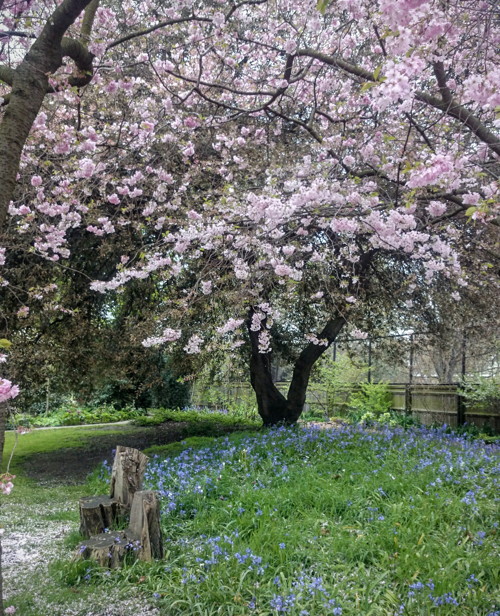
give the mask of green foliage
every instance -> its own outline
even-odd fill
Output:
[[[45,427],[68,426],[87,424],[110,423],[135,419],[145,415],[146,411],[142,409],[129,408],[117,409],[112,406],[90,407],[86,407],[80,406],[75,403],[70,403],[47,414],[36,415],[34,416],[24,413],[13,414],[9,419],[8,424],[8,429],[13,429],[18,426]]]
[[[82,589],[120,586],[125,591],[140,583],[146,600],[171,616],[213,616],[222,613],[232,616],[280,614],[279,606],[288,605],[288,614],[368,614],[379,616],[396,613],[403,602],[408,614],[487,614],[493,609],[497,585],[494,483],[483,465],[493,468],[494,460],[483,448],[458,443],[439,431],[397,433],[390,435],[350,427],[330,436],[328,430],[304,434],[299,431],[283,429],[216,439],[190,453],[184,450],[179,462],[170,454],[165,468],[177,506],[162,517],[167,550],[165,559],[151,564],[137,563],[107,574],[88,563],[69,563],[60,581]],[[174,480],[177,469],[185,490]],[[467,461],[468,475],[462,473],[464,456]],[[200,467],[204,469],[199,476],[188,471]]]
[[[390,412],[392,401],[392,397],[387,384],[383,382],[375,383],[366,382],[360,384],[358,390],[351,393],[348,401],[349,415],[352,420],[356,422],[365,422],[383,419],[388,421],[390,417]]]
[[[329,415],[345,412],[346,404],[353,385],[365,379],[368,370],[367,366],[354,363],[348,355],[339,355],[335,361],[330,357],[324,357],[319,360],[315,368],[313,378],[314,384],[310,387],[324,393],[325,399],[325,403],[323,407],[327,415]]]
[[[256,400],[253,390],[242,383],[238,383],[210,381],[205,383],[201,382],[196,384],[193,394],[193,399],[199,404],[193,408],[206,408],[215,409],[219,412],[228,413],[235,417],[243,419],[253,419],[258,415]]]
[[[488,413],[498,411],[500,407],[500,375],[488,378],[482,377],[467,378],[463,379],[459,392],[465,400],[467,408],[471,411]]]
[[[227,411],[212,411],[208,409],[173,410],[169,409],[156,409],[148,416],[142,416],[133,421],[136,425],[147,426],[158,425],[169,421],[178,422],[187,422],[189,425],[187,429],[193,431],[197,434],[211,435],[213,436],[219,434],[221,428],[259,427],[262,423],[259,417],[255,416],[251,419],[242,414],[234,413]]]

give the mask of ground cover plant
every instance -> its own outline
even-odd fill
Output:
[[[69,404],[48,412],[35,415],[27,413],[12,413],[6,426],[10,429],[20,426],[43,427],[69,426],[90,424],[109,423],[131,420],[145,415],[149,412],[145,409],[126,408],[117,409],[110,405],[104,405],[97,407],[89,407]]]
[[[134,421],[135,425],[148,426],[160,425],[166,422],[189,422],[191,432],[198,434],[207,434],[213,436],[220,435],[221,429],[228,428],[239,428],[237,427],[257,428],[261,426],[262,422],[256,413],[250,414],[246,412],[241,412],[225,409],[214,409],[199,407],[191,407],[182,410],[164,409],[156,409],[151,411],[146,415],[137,417]]]
[[[280,428],[257,433],[241,433],[217,439],[207,448],[205,438],[179,453],[172,451],[167,458],[156,457],[148,467],[147,483],[162,494],[166,558],[150,566],[138,563],[110,573],[86,561],[75,561],[57,569],[65,584],[96,587],[142,588],[150,602],[166,614],[242,614],[310,616],[322,614],[407,614],[411,615],[446,614],[495,615],[500,608],[495,593],[499,581],[497,568],[498,524],[495,515],[498,508],[498,447],[436,429],[367,428],[345,425],[331,429],[307,428]]]

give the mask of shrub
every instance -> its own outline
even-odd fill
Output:
[[[351,419],[357,423],[366,422],[382,419],[382,423],[388,423],[392,401],[392,397],[387,384],[383,382],[375,383],[366,382],[360,384],[359,389],[351,394],[348,403],[349,415]]]
[[[489,378],[482,377],[471,379],[464,378],[458,391],[464,398],[468,408],[477,412],[496,412],[500,407],[500,378],[497,374],[497,376]]]

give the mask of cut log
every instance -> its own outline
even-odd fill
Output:
[[[152,491],[138,491],[135,494],[130,513],[130,525],[128,531],[130,537],[138,541],[139,545],[137,556],[140,560],[147,561],[163,558],[163,543],[160,522],[160,513],[159,502],[156,493]]]
[[[100,566],[108,568],[117,568],[121,566],[126,556],[130,554],[132,558],[136,559],[137,548],[133,541],[128,535],[127,531],[112,531],[114,532],[103,533],[90,538],[83,544],[79,548],[77,556],[81,558],[95,560]]]
[[[113,465],[110,489],[111,487],[111,498],[117,501],[125,511],[130,509],[133,500],[134,494],[142,488],[142,483],[147,463],[149,458],[137,449],[121,446],[117,446],[116,453]]]
[[[117,516],[117,501],[107,496],[92,496],[90,497],[83,497],[79,499],[80,517],[80,533],[85,537],[90,537],[104,532],[105,529],[112,528]]]

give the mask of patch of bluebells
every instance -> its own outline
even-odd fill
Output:
[[[111,463],[107,460],[104,460],[101,464],[100,469],[99,467],[98,479],[103,481],[107,483],[110,483],[112,467]]]
[[[498,447],[450,434],[444,429],[417,428],[409,430],[388,426],[367,430],[360,426],[345,425],[326,430],[313,426],[300,430],[279,428],[246,438],[236,443],[227,438],[216,439],[213,446],[202,449],[185,449],[176,457],[167,461],[155,456],[146,470],[146,484],[161,494],[163,519],[194,517],[207,507],[224,507],[236,515],[253,516],[254,520],[274,514],[258,504],[242,506],[239,494],[233,496],[227,485],[238,481],[256,492],[289,481],[291,469],[298,463],[302,466],[315,464],[314,453],[342,456],[344,451],[366,444],[377,461],[373,469],[375,475],[389,472],[384,467],[384,459],[390,449],[397,449],[402,465],[400,476],[409,475],[409,480],[420,473],[429,478],[428,491],[436,498],[444,485],[451,485],[460,498],[468,515],[474,516],[479,499],[486,497],[485,487],[491,483],[494,464],[498,462]],[[195,571],[185,571],[183,583],[200,583],[213,567],[222,564],[247,568],[259,579],[269,566],[260,555],[241,545],[241,539],[235,546],[236,533],[230,537],[205,537],[187,541],[184,549],[193,555]],[[276,582],[277,589],[267,607],[278,613],[301,612],[305,616],[313,603],[329,614],[342,614],[342,608],[329,593],[322,579],[305,572],[290,584],[287,592]],[[408,597],[432,602],[433,607],[458,605],[459,597],[448,593],[435,596],[433,582],[414,582],[409,586]],[[378,503],[390,503],[391,494],[387,487],[378,487],[372,498]],[[366,507],[368,521],[384,521],[385,517],[377,506]],[[475,536],[475,545],[481,545],[487,533],[480,530]],[[257,595],[247,604],[262,607],[261,601]],[[277,547],[286,552],[284,543]],[[407,495],[410,502],[415,496]]]

